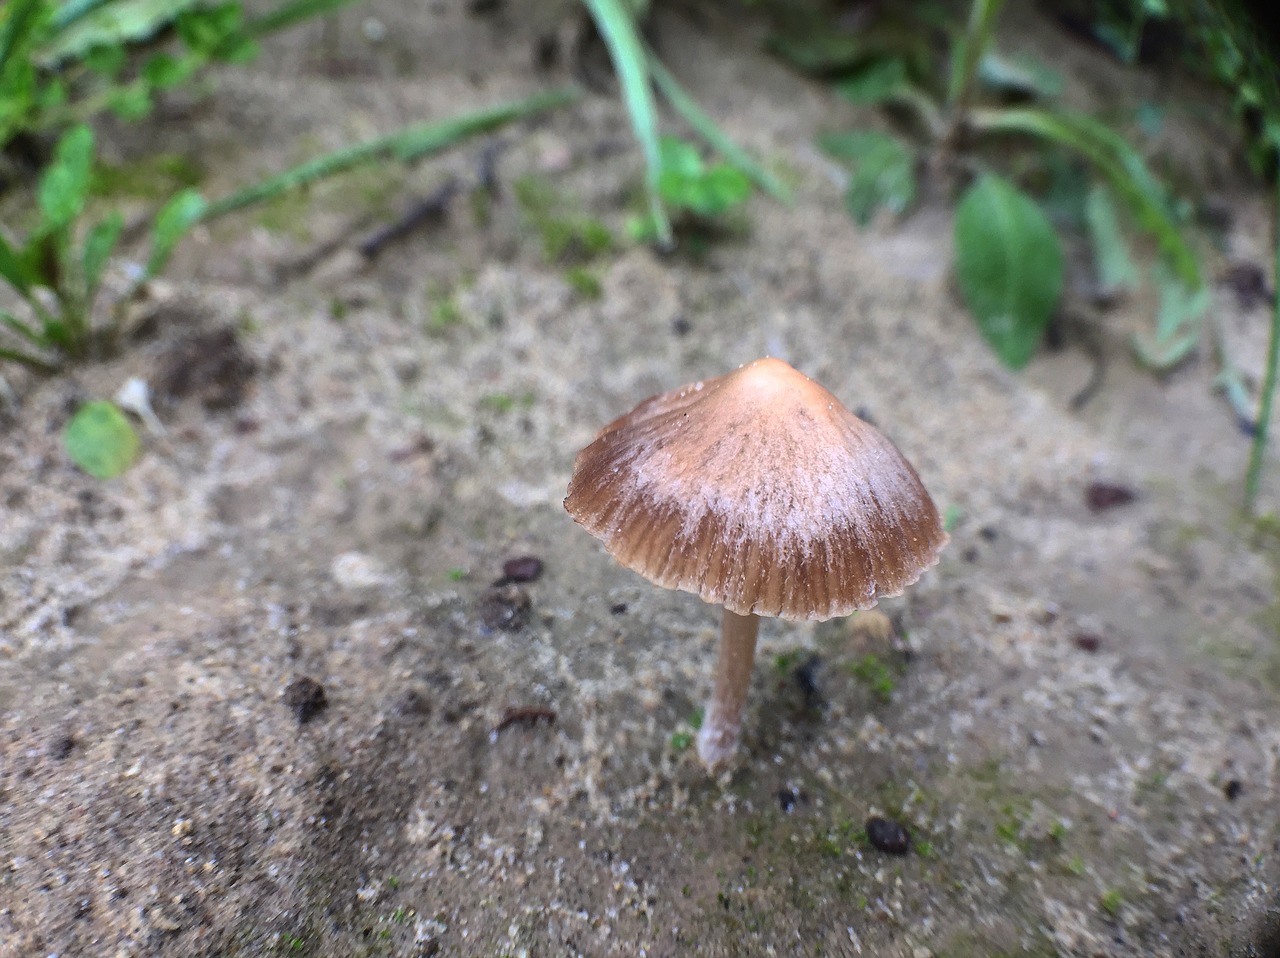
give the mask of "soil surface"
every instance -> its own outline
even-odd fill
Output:
[[[812,146],[820,131],[885,124],[761,53],[764,23],[734,4],[657,10],[653,42],[710,114],[794,187],[790,207],[761,198],[702,255],[665,257],[623,240],[642,172],[625,115],[592,47],[575,57],[573,7],[379,2],[274,41],[255,65],[218,72],[207,90],[175,99],[145,125],[103,129],[107,157],[122,171],[174,153],[213,197],[310,156],[402,125],[513,99],[587,75],[582,99],[423,164],[355,173],[204,227],[183,244],[119,358],[43,381],[9,371],[0,460],[0,956],[141,956],[1212,955],[1280,953],[1280,667],[1277,532],[1238,513],[1248,440],[1214,387],[1210,345],[1164,379],[1135,367],[1127,342],[1155,313],[1147,293],[1104,311],[1088,305],[1086,259],[1074,264],[1061,345],[1015,376],[1000,366],[959,304],[950,280],[950,207],[939,185],[910,216],[856,230],[841,206],[842,173]],[[574,456],[600,426],[646,397],[766,355],[785,358],[877,424],[910,458],[954,528],[942,562],[904,597],[843,621],[764,624],[741,753],[730,774],[708,778],[688,746],[693,718],[710,690],[719,612],[621,569],[561,508]],[[1159,71],[1127,70],[1043,20],[1010,18],[1005,39],[1065,72],[1072,101],[1159,105],[1166,125],[1143,149],[1221,212],[1208,269],[1267,260],[1268,203],[1244,174],[1223,104]],[[96,482],[67,461],[60,431],[80,400],[111,397],[131,375],[150,383],[163,429],[121,479]],[[1215,285],[1213,315],[1244,372],[1259,373],[1268,312]],[[359,243],[452,177],[462,188],[442,215],[366,257]],[[1280,508],[1280,469],[1271,457],[1260,512]],[[1072,403],[1101,362],[1103,379],[1081,407]],[[602,253],[588,240],[601,223],[616,237]],[[140,215],[156,196],[117,198]]]

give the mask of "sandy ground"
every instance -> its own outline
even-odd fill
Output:
[[[608,90],[412,170],[387,166],[212,225],[185,243],[123,357],[44,382],[15,377],[0,450],[0,956],[992,955],[1276,955],[1280,844],[1280,664],[1277,536],[1237,513],[1247,442],[1214,389],[1208,351],[1162,380],[1133,367],[1125,344],[1153,306],[1143,297],[1101,315],[1073,291],[1065,345],[1012,376],[981,343],[949,284],[949,208],[931,199],[906,219],[857,232],[841,209],[839,173],[811,145],[818,131],[875,122],[757,51],[760,27],[729,6],[659,15],[656,36],[665,57],[726,129],[794,183],[794,206],[753,200],[742,231],[694,262],[619,243],[585,267],[601,284],[597,299],[543,253],[547,218],[600,220],[621,238],[640,173],[623,112]],[[876,422],[905,451],[956,525],[942,564],[884,612],[820,625],[766,622],[737,768],[710,780],[685,746],[690,719],[710,689],[717,611],[618,568],[560,507],[574,455],[602,424],[645,397],[767,354],[784,357]],[[117,163],[175,150],[199,165],[210,196],[356,137],[517,97],[571,78],[568,64],[534,65],[540,30],[574,31],[559,15],[470,14],[462,3],[369,5],[330,28],[296,32],[253,67],[218,74],[205,96],[171,104],[154,122],[106,137]],[[122,479],[100,483],[75,471],[60,448],[60,429],[80,399],[109,396],[132,374],[151,382],[166,430]],[[1170,107],[1170,133],[1153,147],[1205,181],[1232,216],[1209,263],[1266,259],[1267,213],[1205,109]],[[446,217],[365,261],[353,244],[453,174],[469,185],[494,142],[499,187],[483,220],[464,194]],[[1040,25],[1017,35],[1074,77],[1073,96],[1171,96],[1167,77],[1118,72],[1102,55]],[[1217,287],[1214,306],[1246,371],[1259,369],[1266,315]],[[872,814],[906,825],[912,849],[901,857],[872,848],[862,830]],[[537,581],[496,587],[504,561],[530,554],[545,564]],[[1135,500],[1098,512],[1086,500],[1098,481],[1133,489]],[[1106,378],[1081,411],[1070,406],[1101,353]],[[1272,457],[1261,510],[1277,510],[1280,470]],[[550,197],[539,214],[518,199],[520,182]],[[366,40],[362,15],[388,27],[381,43]]]

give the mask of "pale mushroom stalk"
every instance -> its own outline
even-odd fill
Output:
[[[753,613],[743,616],[724,609],[713,695],[707,706],[697,740],[697,753],[706,767],[714,770],[726,764],[736,752],[740,738],[742,719],[754,662],[759,623],[759,617]]]

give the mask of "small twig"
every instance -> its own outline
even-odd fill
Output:
[[[504,710],[502,717],[491,730],[491,734],[495,736],[502,731],[514,725],[534,726],[540,721],[544,721],[548,724],[554,724],[558,716],[555,710],[544,707],[509,707]]]
[[[416,203],[397,220],[378,230],[359,244],[358,249],[361,255],[367,259],[373,259],[389,244],[407,235],[423,225],[436,222],[443,218],[453,197],[459,192],[460,186],[456,178],[450,178],[429,195]]]
[[[1106,356],[1104,349],[1094,336],[1089,335],[1082,338],[1082,349],[1091,361],[1090,375],[1087,381],[1069,400],[1069,408],[1076,413],[1080,410],[1101,390],[1105,380]]]

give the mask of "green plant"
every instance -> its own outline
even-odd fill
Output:
[[[1099,898],[1099,904],[1101,908],[1109,917],[1114,918],[1118,917],[1123,903],[1123,893],[1120,889],[1112,888],[1105,891]]]
[[[662,183],[664,173],[671,173],[664,161],[657,112],[653,94],[654,85],[691,128],[726,159],[727,163],[775,198],[785,200],[788,193],[780,181],[725,135],[680,86],[674,77],[644,44],[637,21],[637,9],[648,5],[625,0],[582,0],[609,51],[634,131],[645,156],[646,172],[645,185],[648,227],[644,235],[664,247],[672,246],[674,237]]]
[[[868,687],[879,701],[887,703],[891,700],[892,694],[896,687],[896,677],[894,669],[874,653],[869,653],[849,665],[850,673]]]
[[[71,460],[84,471],[98,479],[110,479],[122,474],[136,459],[139,448],[139,439],[123,412],[114,403],[106,401],[93,401],[83,405],[69,421],[64,431],[64,442]]]
[[[287,0],[258,17],[247,18],[241,2],[193,0],[15,0],[0,12],[0,153],[15,139],[57,135],[106,111],[131,120],[147,115],[159,95],[193,78],[201,69],[215,62],[242,62],[256,56],[260,37],[346,5],[351,0]]]
[[[399,131],[324,155],[209,203],[196,189],[182,190],[161,208],[151,224],[151,250],[145,264],[137,270],[105,323],[93,327],[93,307],[105,268],[121,236],[123,222],[118,213],[109,213],[89,228],[83,225],[91,189],[94,152],[92,131],[85,125],[74,126],[61,140],[36,189],[38,222],[22,243],[13,245],[0,233],[0,276],[25,302],[27,316],[0,312],[0,324],[18,341],[11,346],[0,340],[0,358],[19,362],[40,371],[51,372],[63,362],[110,350],[126,307],[145,282],[162,271],[178,241],[194,225],[275,198],[321,179],[366,164],[393,158],[408,163],[451,147],[467,138],[574,98],[570,91],[554,91],[447,120],[409,125]],[[456,306],[436,317],[442,326],[456,318]]]
[[[153,219],[151,252],[144,267],[136,272],[125,294],[118,301],[110,322],[97,331],[91,324],[93,308],[107,263],[120,239],[124,225],[122,216],[114,210],[87,227],[82,223],[89,197],[94,159],[94,136],[89,126],[81,125],[71,128],[58,143],[52,160],[43,172],[36,190],[36,222],[23,242],[11,243],[0,233],[0,278],[9,285],[25,304],[25,316],[0,311],[0,322],[19,342],[12,346],[0,344],[0,357],[50,372],[61,360],[84,358],[103,338],[109,340],[116,332],[124,307],[142,284],[162,270],[179,238],[203,212],[203,202],[194,191],[180,191]]]
[[[908,111],[922,131],[937,164],[979,171],[958,202],[955,221],[956,272],[960,290],[982,333],[1004,363],[1015,370],[1030,361],[1057,306],[1063,285],[1063,257],[1059,236],[1036,200],[994,169],[978,148],[997,139],[1037,147],[1047,156],[1063,149],[1086,163],[1095,175],[1082,209],[1094,245],[1100,285],[1113,290],[1132,285],[1136,278],[1123,233],[1129,221],[1155,240],[1161,257],[1152,272],[1162,296],[1160,317],[1152,333],[1134,339],[1137,357],[1152,368],[1167,369],[1181,361],[1199,339],[1199,322],[1208,305],[1197,254],[1184,235],[1171,200],[1138,152],[1121,136],[1099,120],[1051,105],[1062,82],[1034,62],[1005,59],[992,48],[1002,0],[972,0],[966,27],[954,33],[946,82],[913,51],[883,50],[858,64],[855,72],[837,84],[838,93],[855,104],[892,106]],[[914,199],[919,149],[897,136],[875,131],[824,136],[819,145],[853,169],[845,203],[858,223],[866,223],[878,208],[901,213]],[[1015,106],[1000,102],[999,97],[1016,99]]]
[[[750,194],[751,182],[745,173],[729,163],[706,164],[695,145],[673,137],[661,137],[660,144],[658,190],[665,209],[701,222],[714,220],[745,201]],[[633,219],[628,225],[628,231],[635,240],[654,241],[659,238],[659,228],[651,214]]]

